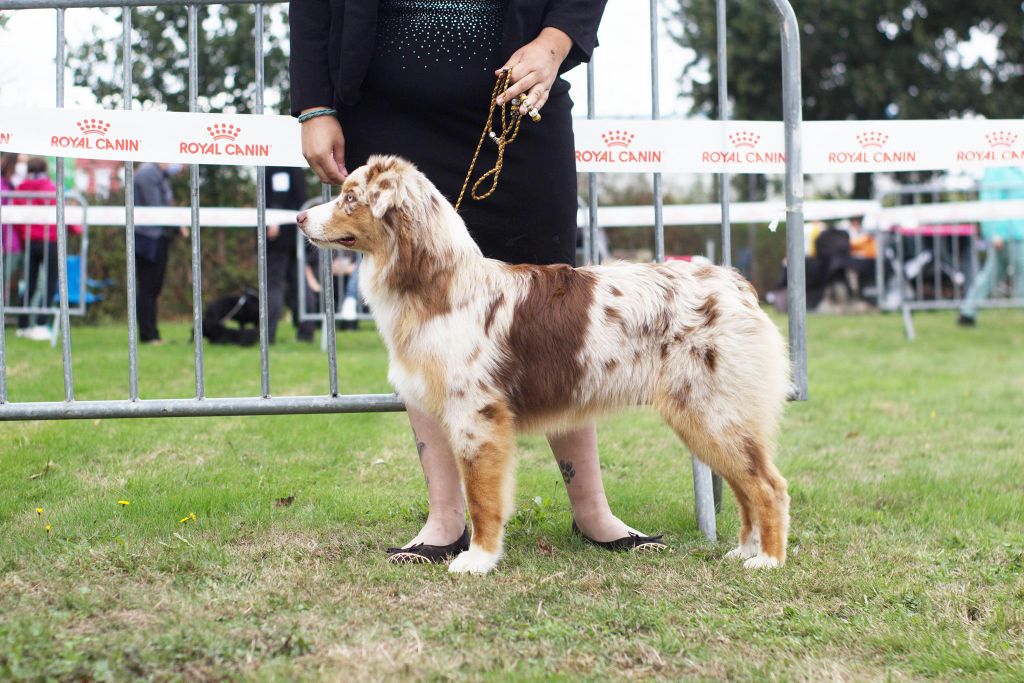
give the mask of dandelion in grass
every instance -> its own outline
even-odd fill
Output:
[[[122,507],[126,507],[130,505],[130,501],[126,500],[118,500],[117,503]]]
[[[194,512],[190,512],[189,515],[179,520],[179,524],[184,524],[190,522],[196,522],[197,518]]]
[[[44,527],[47,534],[47,535],[51,535],[52,528],[51,526],[48,522]]]
[[[42,507],[37,507],[35,510],[37,514],[37,515],[41,516],[44,511]]]

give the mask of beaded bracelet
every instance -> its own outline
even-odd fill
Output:
[[[316,110],[302,114],[297,117],[297,121],[301,123],[320,116],[333,115],[337,113],[334,109],[327,108]]]

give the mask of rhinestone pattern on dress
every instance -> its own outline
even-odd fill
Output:
[[[379,5],[375,51],[377,55],[401,58],[402,68],[427,69],[437,64],[448,63],[454,66],[492,70],[501,65],[490,64],[500,43],[505,0],[382,0]]]

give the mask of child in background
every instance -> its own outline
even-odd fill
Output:
[[[14,281],[15,273],[21,266],[23,247],[19,237],[10,224],[2,224],[0,228],[0,236],[2,236],[2,249],[0,249],[0,258],[3,258],[4,276],[5,282],[1,283],[5,304],[10,305],[11,285]],[[0,192],[6,193],[14,190],[14,178],[18,155],[10,153],[0,154]],[[11,204],[11,198],[0,196],[0,204]]]
[[[14,224],[13,230],[27,247],[25,255],[25,268],[27,272],[28,287],[23,301],[28,305],[37,299],[37,294],[42,294],[37,305],[42,308],[51,308],[53,300],[58,291],[58,268],[57,225],[29,224]],[[11,203],[15,205],[56,205],[56,187],[48,174],[48,164],[44,158],[32,157],[28,162],[26,178],[15,189],[20,192],[36,192],[53,193],[55,197],[15,198]],[[50,339],[50,329],[43,325],[31,326],[29,314],[21,314],[18,323],[18,336],[41,341]],[[81,226],[68,226],[69,231],[75,234],[81,234]],[[44,282],[40,286],[40,278],[45,278]]]

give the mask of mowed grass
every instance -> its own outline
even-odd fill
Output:
[[[989,312],[976,330],[957,329],[950,314],[917,315],[919,341],[905,342],[898,317],[815,317],[810,320],[811,401],[788,406],[778,462],[793,495],[789,563],[779,571],[751,573],[723,558],[738,528],[734,502],[727,493],[717,545],[705,543],[695,527],[689,455],[651,414],[638,410],[607,419],[600,428],[605,483],[614,508],[625,520],[649,532],[663,532],[673,551],[655,556],[614,555],[572,538],[567,498],[543,439],[522,438],[520,474],[505,560],[491,577],[450,576],[442,566],[390,567],[383,550],[412,537],[425,516],[425,492],[407,423],[401,414],[0,423],[0,680],[330,680],[437,679],[499,680],[660,678],[754,680],[1024,680],[1024,314]],[[122,327],[74,329],[76,396],[81,399],[118,398],[127,395],[127,361]],[[167,346],[141,350],[142,397],[191,396],[193,375],[187,325],[166,325]],[[60,400],[60,351],[9,337],[8,369],[11,400]],[[273,393],[326,393],[326,357],[284,331],[271,356]],[[386,392],[384,352],[373,331],[338,335],[345,392]],[[207,395],[255,395],[259,385],[257,350],[207,347]]]

